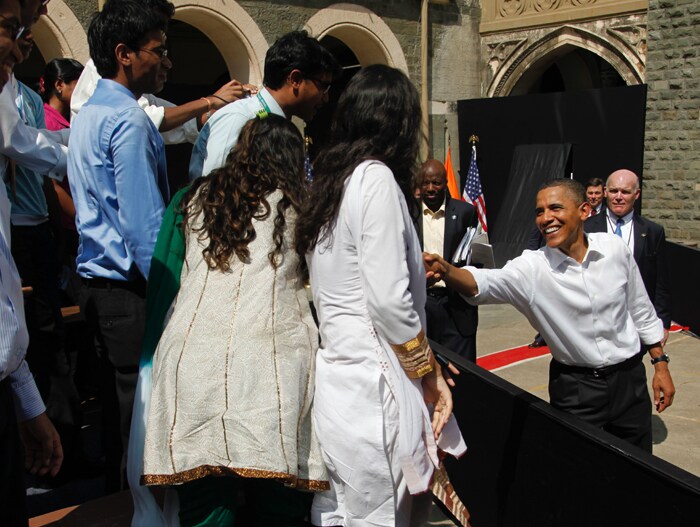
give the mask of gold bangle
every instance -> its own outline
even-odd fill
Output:
[[[433,371],[433,355],[427,339],[424,332],[421,330],[417,337],[402,344],[392,344],[391,347],[396,354],[402,367],[410,379],[420,378]]]

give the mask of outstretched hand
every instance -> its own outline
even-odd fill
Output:
[[[36,417],[19,424],[20,435],[25,449],[25,467],[29,472],[42,476],[48,474],[53,477],[58,473],[63,461],[63,451],[59,435],[45,412]]]
[[[249,93],[257,93],[257,88],[249,84],[244,85],[239,81],[234,79],[223,85],[219,90],[215,92],[213,97],[211,97],[211,102],[213,110],[218,110],[227,104],[239,99],[243,98]]]
[[[429,287],[442,280],[443,280],[448,270],[448,264],[442,257],[437,254],[432,254],[424,252],[423,257],[424,265],[426,273],[426,278]]]

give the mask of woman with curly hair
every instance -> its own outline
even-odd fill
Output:
[[[292,249],[295,222],[304,195],[304,159],[302,137],[288,120],[272,115],[249,121],[223,167],[196,181],[183,197],[185,252],[180,287],[153,358],[152,372],[153,386],[146,424],[143,484],[176,486],[180,500],[179,525],[235,525],[240,518],[237,501],[243,493],[258,525],[304,525],[310,501],[297,490],[322,490],[328,487],[325,469],[311,423],[315,351],[318,339],[305,291],[299,258]]]
[[[405,74],[388,66],[374,65],[364,68],[353,77],[339,101],[333,120],[329,145],[317,157],[311,194],[297,224],[296,251],[307,256],[314,301],[320,323],[321,345],[317,353],[314,422],[330,477],[331,489],[315,496],[311,518],[315,525],[415,526],[426,521],[430,499],[428,489],[444,499],[451,491],[437,455],[438,448],[459,456],[466,448],[452,416],[452,396],[425,337],[426,280],[420,247],[409,210],[415,209],[411,183],[417,162],[421,113],[418,94]],[[466,512],[452,500],[452,510],[466,525]]]

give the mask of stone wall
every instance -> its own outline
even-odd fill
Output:
[[[669,239],[693,245],[700,244],[700,3],[696,0],[650,0],[648,17],[647,81],[648,85],[643,193],[643,215],[664,225]]]

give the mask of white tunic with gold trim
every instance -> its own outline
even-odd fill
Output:
[[[153,389],[146,431],[143,480],[145,484],[178,484],[209,475],[234,475],[277,479],[289,485],[318,490],[328,487],[327,476],[311,420],[317,334],[299,269],[299,260],[293,250],[287,250],[282,264],[276,269],[269,263],[268,254],[273,246],[272,234],[281,192],[276,191],[267,197],[272,212],[266,220],[253,222],[257,236],[249,245],[250,261],[244,264],[234,256],[229,272],[210,270],[202,256],[204,246],[197,233],[187,232],[186,255],[181,277],[181,287],[154,356],[153,369]],[[286,239],[294,232],[294,218],[290,208],[287,213]]]
[[[357,167],[347,182],[330,244],[322,240],[308,258],[314,302],[319,316],[322,341],[317,357],[314,421],[331,477],[331,491],[316,495],[312,517],[314,524],[393,526],[410,525],[410,496],[430,490],[432,477],[439,463],[427,408],[423,400],[420,375],[426,373],[425,354],[427,343],[424,337],[426,283],[420,247],[403,195],[390,170],[381,162],[365,161]],[[467,450],[453,417],[448,423],[439,441],[440,449],[458,456]]]

